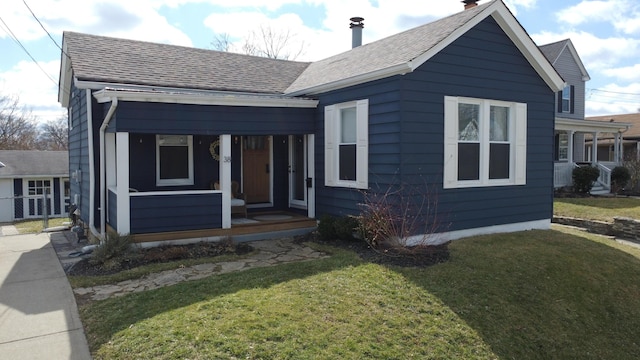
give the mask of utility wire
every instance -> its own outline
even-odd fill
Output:
[[[39,63],[30,53],[19,40],[11,30],[4,20],[0,16],[0,21],[4,25],[3,29],[9,36],[15,42],[20,46],[31,59],[50,80],[57,86],[58,86],[58,82],[53,79],[44,69]]]
[[[594,92],[601,92],[617,94],[624,95],[640,96],[640,93],[636,93],[620,92],[607,90],[597,89],[588,89],[589,91]]]
[[[24,5],[25,5],[33,17],[38,23],[48,36],[53,42],[67,57],[67,58],[71,58],[69,56],[56,41],[52,36],[48,30],[46,29],[42,23],[29,6],[26,1],[27,0],[23,0]]]

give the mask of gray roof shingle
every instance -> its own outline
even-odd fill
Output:
[[[495,1],[495,0],[441,19],[352,49],[346,52],[312,63],[293,83],[285,92],[292,93],[330,83],[363,75],[409,62],[430,50],[462,26]]]
[[[69,172],[68,151],[47,151],[25,150],[0,150],[0,162],[5,165],[0,168],[0,178],[10,178],[28,176],[68,176]]]
[[[539,48],[543,54],[551,64],[554,64],[569,41],[569,39],[567,39],[556,42],[539,46]]]
[[[218,51],[122,39],[71,32],[64,32],[64,39],[75,77],[80,80],[135,85],[143,85],[195,89],[281,94],[300,74],[309,63],[272,59]]]

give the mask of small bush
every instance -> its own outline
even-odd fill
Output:
[[[336,219],[334,223],[335,232],[338,239],[350,241],[355,239],[353,235],[356,230],[358,226],[358,221],[353,217],[349,216],[345,216]]]
[[[337,239],[336,229],[335,224],[337,219],[332,216],[326,214],[321,216],[320,221],[318,225],[318,232],[321,239],[326,241],[333,240]]]
[[[582,166],[580,167],[574,168],[572,173],[573,187],[574,192],[579,193],[589,193],[593,187],[593,183],[598,179],[600,172],[598,168],[590,166]]]
[[[625,188],[631,179],[631,175],[630,170],[623,166],[617,166],[612,170],[611,175],[611,180],[612,192],[616,193]]]
[[[106,270],[118,268],[123,262],[134,259],[137,255],[136,251],[132,246],[131,238],[127,235],[122,235],[112,232],[108,232],[104,241],[104,242],[94,249],[89,260],[89,263],[94,266],[98,266],[103,268]]]

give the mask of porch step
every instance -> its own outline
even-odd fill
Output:
[[[591,189],[590,194],[595,195],[602,195],[609,194],[610,192],[609,190],[600,185],[596,185]]]

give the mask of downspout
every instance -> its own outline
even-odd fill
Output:
[[[108,126],[118,105],[118,101],[117,97],[112,97],[111,105],[99,130],[100,149],[100,201],[101,205],[100,209],[101,231],[101,240],[105,240],[106,224],[106,185],[105,142],[105,133]]]
[[[94,211],[95,205],[95,180],[94,176],[95,172],[94,151],[93,144],[93,131],[92,96],[90,89],[86,89],[87,109],[87,115],[88,123],[87,121],[88,137],[89,173],[89,224],[90,233],[102,241],[101,235],[95,227]]]

